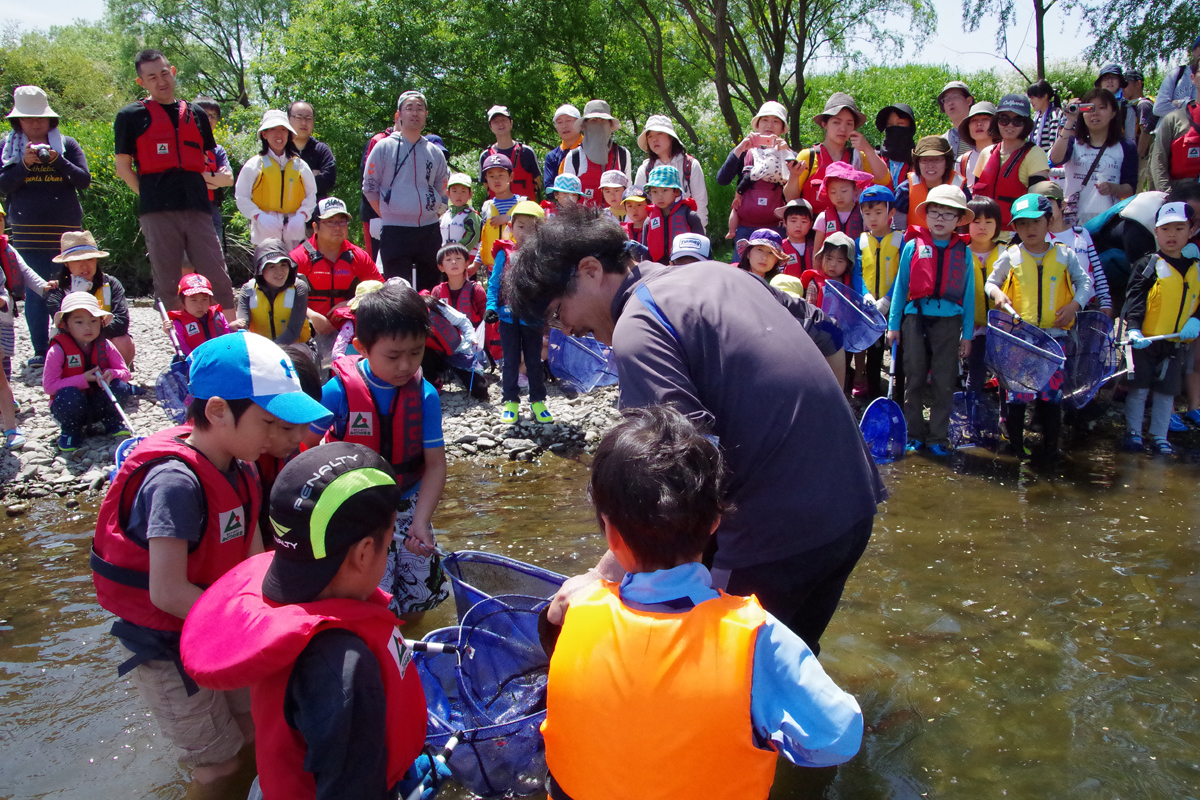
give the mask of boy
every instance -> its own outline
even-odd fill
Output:
[[[181,665],[178,639],[185,619],[204,589],[248,556],[262,552],[262,539],[256,535],[261,500],[254,462],[268,449],[275,428],[281,424],[305,425],[328,417],[326,410],[303,393],[289,358],[276,344],[253,334],[236,333],[202,343],[189,357],[193,402],[188,410],[191,425],[167,429],[145,439],[122,464],[99,509],[92,555],[93,578],[99,604],[119,617],[111,631],[131,653],[117,674],[131,673],[136,687],[168,740],[184,751],[183,760],[199,783],[210,783],[238,770],[238,751],[255,737],[246,694],[198,689]]]
[[[633,241],[640,241],[648,215],[647,198],[644,190],[636,187],[631,187],[625,190],[622,203],[625,211],[625,219],[621,224],[628,238]]]
[[[959,359],[969,356],[974,327],[975,263],[965,238],[955,235],[955,228],[974,219],[962,190],[945,184],[931,190],[921,209],[925,213],[930,228],[911,228],[903,249],[892,293],[888,319],[887,345],[902,342],[905,374],[904,412],[909,436],[907,451],[919,451],[928,440],[930,454],[941,458],[949,455],[948,429]],[[923,415],[925,374],[932,374],[929,424]]]
[[[681,413],[666,405],[625,411],[625,419],[605,435],[593,461],[590,488],[599,524],[615,557],[627,574],[621,584],[599,581],[583,586],[570,600],[561,630],[547,624],[546,648],[550,655],[546,718],[543,724],[551,799],[732,797],[767,798],[773,781],[778,752],[793,763],[813,767],[836,765],[853,757],[861,743],[863,724],[858,702],[832,682],[804,641],[761,608],[756,598],[732,596],[712,589],[710,574],[700,561],[724,510],[721,487],[723,465],[719,449]],[[697,714],[695,700],[703,695],[704,714]],[[661,734],[666,720],[671,734]]]
[[[425,300],[403,281],[392,279],[377,290],[363,296],[357,306],[353,346],[360,355],[344,356],[333,362],[333,376],[323,387],[321,404],[332,413],[332,421],[311,426],[306,442],[311,447],[321,440],[359,443],[380,454],[392,467],[403,495],[397,507],[396,534],[403,546],[393,543],[391,564],[379,587],[393,595],[390,608],[401,617],[414,621],[449,596],[430,521],[445,489],[446,471],[441,408],[437,391],[420,373],[426,338],[433,330]]]
[[[890,293],[899,267],[900,253],[904,237],[903,232],[892,230],[892,221],[895,215],[895,196],[889,187],[874,185],[863,190],[859,198],[859,207],[866,229],[859,238],[858,245],[860,272],[868,297],[874,300],[880,313],[886,317],[890,309]],[[881,339],[865,351],[864,355],[855,357],[859,372],[854,383],[854,395],[870,400],[882,395],[881,380],[885,342]]]
[[[578,177],[574,175],[559,174],[550,188],[553,192],[553,200],[551,213],[567,206],[580,204],[582,200],[582,184]]]
[[[446,276],[446,280],[434,287],[429,294],[469,317],[473,326],[477,326],[483,321],[487,300],[485,290],[478,282],[468,279],[467,272],[470,256],[467,246],[461,243],[448,243],[440,249],[437,256],[438,269]]]
[[[379,582],[386,570],[400,490],[388,462],[362,445],[335,443],[302,453],[281,471],[270,500],[270,516],[275,524],[275,552],[248,559],[221,578],[196,603],[183,630],[182,651],[187,668],[201,684],[222,690],[249,686],[258,738],[256,783],[249,797],[270,800],[323,800],[336,797],[381,798],[407,795],[430,762],[419,758],[425,735],[425,697],[416,670],[407,668],[406,650]]]
[[[601,175],[600,189],[603,201],[603,207],[607,210],[609,215],[619,223],[623,222],[625,215],[623,202],[625,190],[629,187],[630,183],[629,177],[619,170],[608,170]]]
[[[514,194],[511,189],[512,173],[512,164],[505,155],[493,155],[483,159],[483,176],[492,197],[484,203],[480,213],[483,221],[478,254],[474,265],[477,271],[480,266],[486,267],[485,274],[489,274],[494,263],[493,244],[497,241],[511,239],[511,233],[509,213],[516,204],[528,198]]]
[[[303,280],[297,281],[298,268],[281,239],[265,239],[255,247],[256,277],[247,282],[239,292],[237,300],[237,319],[229,325],[231,330],[244,330],[267,337],[279,345],[307,342],[312,335],[312,326],[308,323],[307,314],[309,284]]]
[[[796,198],[774,212],[783,223],[785,236],[782,247],[786,257],[783,267],[783,274],[798,278],[806,271],[813,268],[814,240],[813,228],[814,216],[811,206],[806,200]]]
[[[1150,431],[1153,450],[1166,456],[1175,452],[1167,437],[1175,396],[1181,392],[1184,370],[1190,358],[1191,347],[1172,340],[1149,342],[1147,337],[1174,333],[1185,343],[1200,336],[1200,263],[1182,254],[1196,212],[1185,202],[1165,203],[1157,213],[1155,233],[1159,251],[1137,261],[1133,267],[1123,314],[1130,328],[1128,337],[1133,349],[1134,374],[1126,401],[1126,432],[1124,448],[1130,451],[1143,451],[1142,427],[1147,396],[1153,390]]]
[[[1092,299],[1099,310],[1112,320],[1114,315],[1107,277],[1089,231],[1083,226],[1068,226],[1063,218],[1064,192],[1062,186],[1054,181],[1043,181],[1030,187],[1030,193],[1041,195],[1049,199],[1053,215],[1050,222],[1049,238],[1052,242],[1062,244],[1074,250],[1081,266],[1088,270],[1093,282],[1093,295]]]
[[[462,173],[453,173],[446,184],[450,208],[441,216],[440,225],[443,246],[452,243],[457,243],[466,247],[470,255],[469,261],[475,260],[482,230],[482,220],[479,213],[471,207],[472,193],[472,181],[469,175]]]
[[[828,165],[817,196],[819,205],[828,203],[828,207],[817,216],[814,225],[815,235],[814,246],[819,253],[825,238],[835,232],[842,232],[857,242],[864,229],[865,225],[858,203],[859,193],[873,184],[874,179],[871,173],[861,171],[844,162],[839,161]],[[821,270],[820,256],[814,255],[814,269]]]
[[[689,233],[676,236],[672,244],[670,263],[676,265],[707,261],[711,259],[711,243],[707,236]]]
[[[653,207],[649,209],[648,219],[644,224],[639,242],[650,250],[649,260],[661,263],[668,262],[670,245],[676,236],[687,233],[705,234],[705,228],[693,206],[695,202],[683,199],[682,185],[678,169],[672,166],[661,165],[652,169],[646,181],[645,188]]]

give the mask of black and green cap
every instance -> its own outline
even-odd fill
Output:
[[[341,442],[333,442],[302,452],[282,469],[273,486],[270,499],[270,517],[274,530],[274,559],[263,580],[263,594],[278,603],[306,602],[316,597],[336,575],[350,546],[387,524],[402,495],[391,466],[378,454],[363,445]]]

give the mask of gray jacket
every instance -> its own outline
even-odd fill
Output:
[[[385,226],[419,227],[438,223],[448,204],[445,188],[449,175],[448,165],[440,149],[422,137],[415,143],[409,143],[397,130],[378,143],[369,153],[363,175],[362,190],[366,200],[378,203],[381,218]]]

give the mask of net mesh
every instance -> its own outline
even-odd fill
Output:
[[[1064,365],[1065,359],[1061,346],[1041,329],[994,309],[988,313],[985,360],[1008,390],[1017,392],[1038,393],[1045,389],[1054,373]]]
[[[843,333],[845,351],[853,353],[862,351],[872,346],[886,331],[887,323],[878,310],[853,288],[834,281],[826,281],[822,298],[822,310],[831,317]]]
[[[998,410],[980,392],[959,392],[954,395],[949,428],[949,434],[952,445],[957,448],[969,445],[975,445],[987,448],[997,447],[1001,439]]]
[[[906,444],[907,432],[905,420],[898,404],[886,398],[877,398],[868,407],[861,421],[860,428],[873,458],[878,463],[888,463],[903,456]]]
[[[612,349],[595,340],[591,335],[581,338],[566,335],[556,328],[551,328],[548,348],[550,369],[554,376],[568,383],[581,392],[589,392],[598,386],[611,385],[617,381],[617,372]]]
[[[1066,359],[1063,388],[1063,403],[1070,407],[1078,409],[1090,402],[1100,388],[1117,370],[1121,362],[1121,353],[1113,334],[1113,323],[1102,312],[1088,311],[1076,314],[1076,322],[1066,340],[1063,348]]]
[[[461,623],[468,611],[476,604],[489,597],[500,595],[521,595],[529,597],[548,598],[557,592],[566,578],[551,571],[500,555],[477,551],[458,551],[449,555],[443,562],[444,568],[451,578],[458,619]]]
[[[159,374],[155,384],[155,392],[160,406],[169,418],[177,424],[182,424],[185,420],[188,406],[192,399],[189,392],[189,382],[188,369],[186,363],[182,361],[175,361]]]

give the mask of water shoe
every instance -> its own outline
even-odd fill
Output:
[[[550,424],[554,422],[554,418],[547,408],[544,402],[535,402],[531,404],[531,409],[535,421],[539,423]]]
[[[912,439],[907,442],[905,449],[906,454],[919,451],[923,448],[923,443],[919,440]]]
[[[508,424],[515,424],[518,418],[519,406],[519,402],[508,402],[504,404],[502,414],[502,422]]]
[[[928,450],[931,455],[941,458],[948,457],[950,454],[950,450],[944,445],[939,443],[931,445]]]
[[[74,435],[63,433],[58,440],[58,450],[69,453],[78,450],[81,444],[82,436]]]
[[[6,442],[6,446],[11,449],[18,448],[25,444],[26,438],[23,433],[19,428],[16,428],[4,431]]]
[[[1170,456],[1175,454],[1175,449],[1165,437],[1153,437],[1153,441],[1151,447],[1152,451],[1160,455]]]
[[[1179,413],[1173,413],[1170,418],[1169,425],[1169,432],[1183,432],[1187,430],[1187,427]]]
[[[1128,431],[1122,441],[1121,446],[1124,451],[1129,452],[1143,452],[1145,449],[1143,438],[1140,434]]]

